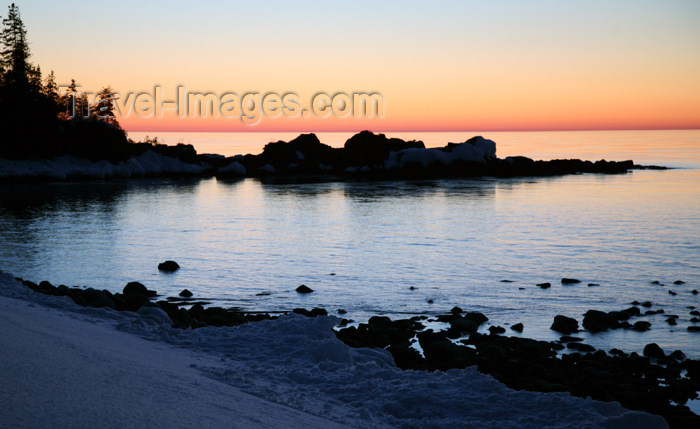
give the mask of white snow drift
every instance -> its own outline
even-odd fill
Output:
[[[18,160],[0,159],[0,178],[16,178],[39,177],[62,180],[68,178],[93,178],[100,179],[112,177],[127,177],[162,174],[199,174],[212,167],[206,163],[198,164],[185,163],[176,158],[163,155],[148,150],[140,155],[116,164],[104,160],[93,162],[87,159],[70,156],[63,156],[45,160],[38,159],[24,160]]]
[[[480,137],[476,137],[472,141],[463,143],[455,146],[451,152],[447,152],[437,148],[425,149],[427,148],[410,148],[395,152],[390,152],[389,156],[384,165],[385,169],[390,169],[404,167],[408,165],[419,165],[425,168],[437,163],[445,165],[449,165],[458,160],[480,163],[484,163],[492,159],[496,159],[496,144],[494,141]]]

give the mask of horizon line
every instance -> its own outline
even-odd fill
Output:
[[[470,132],[587,132],[610,131],[700,131],[700,127],[675,127],[673,128],[589,128],[535,129],[485,129],[427,130],[396,129],[382,130],[363,129],[359,130],[355,129],[351,130],[261,130],[245,130],[179,129],[168,130],[164,129],[125,129],[126,132],[159,132],[174,133],[178,132],[197,133],[298,133],[302,134],[317,133],[359,133],[365,131],[369,131],[373,133],[447,133]]]

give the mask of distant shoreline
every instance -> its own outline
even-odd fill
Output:
[[[130,157],[121,161],[96,160],[66,155],[49,159],[0,159],[0,183],[34,182],[120,178],[155,177],[279,178],[294,179],[314,178],[329,180],[357,179],[361,180],[422,179],[465,177],[541,177],[584,173],[623,174],[635,169],[649,169],[664,170],[668,167],[636,165],[632,160],[620,161],[565,159],[539,161],[520,156],[496,158],[496,143],[478,136],[461,143],[449,143],[441,148],[425,148],[423,141],[408,141],[364,131],[351,137],[342,148],[334,148],[320,142],[315,134],[303,134],[288,142],[279,141],[267,144],[261,154],[226,156],[214,154],[198,154],[192,145],[179,144],[174,146],[158,144],[157,140],[141,143],[130,143]]]

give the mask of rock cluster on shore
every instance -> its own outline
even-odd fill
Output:
[[[390,352],[397,366],[403,369],[436,371],[475,366],[482,372],[491,375],[511,388],[543,392],[568,392],[576,396],[605,401],[617,401],[627,408],[662,415],[672,427],[700,427],[700,418],[683,405],[687,400],[697,398],[700,390],[700,360],[687,359],[681,350],[667,352],[655,343],[646,344],[642,355],[614,349],[604,352],[584,343],[582,338],[568,335],[581,331],[577,319],[561,315],[555,316],[552,329],[564,334],[558,341],[540,341],[526,338],[503,336],[506,330],[499,326],[488,326],[488,334],[479,332],[489,320],[484,314],[455,307],[448,313],[434,317],[416,316],[409,319],[394,320],[381,316],[372,317],[365,323],[349,326],[350,321],[343,318],[335,335],[351,347],[383,348]],[[54,286],[45,280],[39,284],[20,279],[25,286],[44,294],[70,297],[76,304],[92,307],[107,307],[120,311],[136,311],[153,306],[167,314],[173,326],[184,329],[211,326],[235,326],[240,324],[279,317],[268,313],[255,313],[217,307],[203,307],[208,303],[191,299],[191,293],[152,302],[158,295],[139,282],[129,282],[119,294],[88,288]],[[637,306],[651,308],[652,302],[636,302],[627,310],[606,312],[591,310],[585,312],[582,325],[591,334],[611,329],[631,329],[643,331],[649,328],[649,322],[641,321],[631,324],[628,320],[634,317],[662,313],[662,309],[642,311]],[[327,316],[326,309],[315,308],[311,310],[295,309],[291,311],[308,317]],[[425,329],[427,323],[440,322],[448,326],[445,330]],[[523,332],[523,323],[511,325],[512,331]],[[699,312],[691,306],[691,314]]]
[[[123,156],[118,159],[101,159],[91,155],[81,159],[79,154],[48,160],[31,160],[7,161],[0,175],[0,181],[54,180],[119,177],[190,176],[228,178],[253,177],[286,180],[341,180],[349,178],[366,180],[495,176],[496,177],[545,176],[584,173],[620,174],[633,169],[652,168],[661,170],[665,167],[635,165],[632,161],[588,161],[573,159],[538,161],[522,156],[515,156],[501,159],[496,156],[496,143],[477,135],[461,143],[450,143],[438,148],[426,148],[422,141],[406,141],[364,131],[350,137],[341,148],[335,148],[320,142],[315,134],[302,134],[288,142],[280,141],[267,144],[262,153],[227,157],[215,154],[198,154],[192,145],[179,144],[174,146],[146,143],[130,143],[125,147]]]
[[[334,148],[320,142],[315,134],[303,134],[288,142],[279,141],[267,144],[261,154],[225,158],[203,155],[204,159],[215,167],[217,177],[322,176],[376,178],[472,177],[483,176],[509,177],[518,176],[545,176],[580,173],[603,173],[610,174],[625,173],[632,168],[643,168],[630,161],[584,161],[575,159],[539,161],[520,156],[499,159],[496,155],[496,143],[478,135],[462,143],[450,143],[440,148],[426,148],[422,141],[406,141],[396,138],[388,138],[384,135],[364,131],[349,138],[342,148]]]

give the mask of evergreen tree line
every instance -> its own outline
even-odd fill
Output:
[[[16,5],[10,4],[7,17],[3,18],[0,38],[0,158],[47,158],[66,154],[90,158],[94,160],[105,159],[116,162],[129,157],[129,146],[126,134],[113,115],[113,103],[114,91],[108,86],[100,89],[92,105],[86,94],[79,92],[74,79],[65,93],[60,94],[52,70],[43,80],[40,68],[29,63],[30,52],[27,40],[27,33]]]

